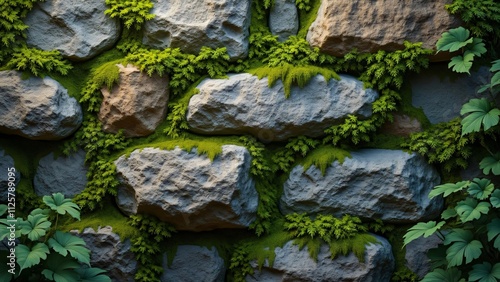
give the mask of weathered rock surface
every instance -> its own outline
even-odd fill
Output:
[[[382,133],[394,135],[398,136],[407,137],[413,133],[422,131],[422,125],[418,120],[407,115],[397,113],[392,115],[394,119],[393,122],[387,121],[381,128]]]
[[[76,1],[78,0],[53,0],[34,5],[34,8],[28,15],[25,22],[29,27],[27,30],[27,43],[35,47],[45,50],[59,50],[63,56],[73,60],[86,60],[91,58],[112,47],[119,38],[121,30],[119,21],[106,16],[104,12],[107,8],[104,1],[98,0]]]
[[[172,0],[158,0],[151,12],[155,14],[155,18],[146,22],[144,26],[144,31],[143,43],[157,48],[164,48],[168,47],[179,48],[185,52],[192,53],[198,53],[202,46],[214,48],[226,47],[229,55],[232,59],[244,58],[248,51],[248,41],[250,18],[250,0],[212,0],[194,1]]]
[[[313,165],[306,172],[301,165],[294,167],[284,185],[284,191],[279,205],[284,212],[330,213],[340,216],[347,214],[374,219],[378,218],[388,222],[411,222],[424,220],[434,216],[440,212],[443,204],[441,199],[435,197],[432,201],[427,197],[431,189],[440,183],[440,178],[436,170],[432,167],[420,156],[396,150],[372,149],[366,149],[351,153],[352,158],[346,158],[341,166],[337,160],[326,170],[325,176],[322,176],[321,171]]]
[[[403,49],[403,44],[405,40],[412,42],[423,42],[423,47],[433,49],[435,48],[435,44],[442,34],[450,29],[460,25],[459,20],[451,15],[444,9],[444,5],[453,2],[449,0],[439,0],[433,1],[419,0],[401,1],[397,0],[355,1],[331,0],[323,0],[319,9],[317,17],[309,29],[307,39],[313,46],[318,47],[324,52],[336,56],[342,56],[355,48],[360,52],[375,52],[379,50],[393,51],[399,49]],[[448,59],[435,57],[434,60]]]
[[[408,79],[411,85],[412,91],[412,102],[413,106],[422,108],[425,114],[431,123],[447,122],[456,117],[460,116],[461,107],[471,99],[484,97],[484,93],[478,94],[477,92],[482,85],[489,83],[489,77],[490,73],[488,68],[483,67],[476,71],[471,71],[471,75],[465,74],[458,74],[448,70],[447,64],[435,64],[418,74],[412,74]]]
[[[8,200],[8,196],[9,190],[8,192],[9,184],[9,177],[8,173],[14,168],[15,177],[11,179],[16,186],[16,187],[20,180],[21,176],[19,171],[15,170],[15,166],[14,159],[9,155],[0,147],[0,173],[0,186],[3,189],[0,189],[0,202],[5,204]]]
[[[65,156],[60,156],[55,159],[53,152],[40,159],[33,182],[36,194],[40,196],[51,195],[58,192],[64,194],[67,198],[71,198],[83,191],[87,182],[87,176],[86,178],[87,169],[85,165],[85,153],[82,149],[67,157]]]
[[[298,31],[299,26],[298,13],[297,8],[295,4],[295,0],[275,0],[273,5],[270,11],[269,20],[269,26],[270,30],[273,35],[277,35],[279,41],[285,41],[289,36],[296,35]]]
[[[320,247],[317,263],[311,258],[308,252],[307,247],[301,250],[291,241],[286,243],[282,248],[275,248],[276,258],[271,268],[266,260],[261,272],[259,272],[256,262],[252,262],[255,272],[253,276],[247,276],[246,281],[250,282],[263,281],[348,281],[378,282],[390,281],[394,267],[394,259],[391,246],[387,240],[376,235],[377,240],[381,243],[367,245],[365,253],[365,262],[361,263],[356,256],[352,253],[347,256],[340,256],[333,260],[329,257],[331,256],[328,245],[324,244]]]
[[[167,264],[168,258],[165,254],[163,261],[163,265],[164,271],[160,280],[163,282],[175,282],[179,281],[188,282],[223,282],[225,277],[225,271],[224,260],[219,255],[217,249],[214,247],[210,248],[192,245],[182,245],[177,247],[177,251],[170,266]]]
[[[140,71],[137,67],[130,65],[124,66],[118,65],[120,72],[120,82],[110,90],[106,87],[102,88],[103,99],[98,118],[103,124],[103,130],[112,133],[116,133],[123,128],[125,136],[132,137],[145,136],[153,133],[156,128],[165,118],[167,111],[167,105],[169,98],[168,84],[169,82],[168,78],[155,75],[151,77]]]
[[[313,77],[308,85],[303,88],[293,86],[289,98],[285,97],[283,83],[279,80],[269,89],[267,77],[260,80],[255,76],[245,73],[229,75],[229,79],[206,79],[197,86],[199,93],[191,98],[188,106],[187,121],[192,131],[202,134],[251,134],[263,140],[270,141],[279,141],[301,135],[316,137],[323,135],[325,129],[349,114],[356,114],[367,117],[372,113],[371,104],[378,96],[377,92],[370,89],[366,90],[361,82],[349,76],[342,76],[340,81],[333,79],[327,82],[321,74]]]
[[[121,210],[128,214],[143,213],[148,213],[172,224],[178,229],[195,231],[210,230],[220,228],[246,228],[254,220],[258,203],[258,198],[254,182],[250,176],[251,157],[246,148],[233,145],[223,145],[221,154],[212,161],[204,155],[199,156],[194,148],[190,153],[177,148],[170,151],[151,148],[133,151],[128,158],[124,156],[115,161],[118,177],[122,184],[118,192],[117,203]]]
[[[23,81],[21,77],[21,73],[16,71],[0,71],[0,101],[0,133],[18,135],[29,139],[38,140],[56,140],[64,138],[72,134],[81,125],[82,119],[82,111],[80,106],[76,100],[68,95],[67,91],[61,84],[49,77],[41,78],[32,77]]]
[[[431,269],[431,264],[429,259],[426,253],[431,249],[436,248],[439,244],[443,242],[435,234],[427,238],[422,237],[411,242],[406,246],[406,253],[405,257],[406,261],[406,266],[412,271],[418,275],[421,280]]]
[[[134,282],[134,276],[138,268],[138,263],[135,259],[134,254],[130,251],[131,247],[130,240],[121,241],[119,235],[118,235],[112,231],[112,227],[108,226],[101,228],[100,226],[96,232],[93,228],[86,228],[80,233],[76,230],[70,231],[81,238],[86,242],[86,246],[91,252],[90,260],[92,267],[97,267],[108,271],[106,274],[115,282]]]

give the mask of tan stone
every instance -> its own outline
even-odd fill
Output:
[[[103,100],[99,114],[99,119],[103,124],[103,131],[111,133],[116,133],[122,128],[125,135],[129,137],[145,136],[151,134],[161,122],[165,119],[169,97],[168,84],[168,78],[155,75],[151,77],[146,74],[141,72],[137,67],[130,65],[124,66],[119,64],[120,74],[119,84],[114,86],[110,91],[105,87],[101,89],[103,96]]]
[[[443,32],[460,25],[460,21],[445,10],[444,5],[453,2],[449,0],[437,0],[433,1],[423,0],[377,0],[363,1],[341,0],[322,0],[316,20],[309,29],[307,37],[312,46],[319,47],[321,51],[336,56],[342,56],[355,48],[361,52],[374,52],[381,50],[394,51],[402,48],[405,40],[412,42],[423,42],[423,47],[435,49],[435,44]],[[432,60],[447,60],[443,56],[437,57],[433,56]]]
[[[393,135],[406,137],[413,133],[422,131],[422,126],[420,122],[416,119],[403,114],[394,114],[394,118],[393,122],[387,122],[383,125],[381,129],[382,133],[390,134]]]

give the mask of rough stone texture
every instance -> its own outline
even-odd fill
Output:
[[[68,198],[71,198],[83,191],[87,182],[87,176],[86,178],[87,169],[85,165],[85,153],[82,149],[67,157],[65,156],[61,156],[55,159],[53,152],[40,159],[33,182],[36,194],[40,196],[49,195],[59,192],[63,194]]]
[[[366,149],[351,153],[352,158],[346,158],[341,166],[337,160],[326,170],[326,175],[322,176],[321,171],[313,165],[305,173],[301,165],[294,167],[284,185],[284,190],[280,204],[282,211],[287,212],[330,213],[340,216],[344,214],[350,214],[364,218],[379,219],[389,222],[399,223],[425,220],[437,215],[441,210],[443,204],[441,199],[435,197],[432,201],[427,197],[431,189],[440,183],[440,178],[436,170],[432,167],[420,156],[396,150],[372,149]]]
[[[185,52],[192,53],[198,53],[202,46],[214,48],[226,47],[229,55],[232,59],[237,59],[244,58],[248,51],[248,41],[250,18],[250,0],[214,0],[191,1],[175,0],[158,0],[151,12],[155,14],[155,18],[145,23],[144,31],[143,43],[157,48],[164,48],[168,47],[179,48]]]
[[[422,237],[413,241],[406,246],[406,253],[405,257],[406,261],[406,266],[411,270],[418,275],[421,280],[431,269],[430,259],[427,257],[427,253],[430,249],[435,248],[442,242],[435,234],[427,238]]]
[[[177,251],[171,265],[167,264],[168,259],[167,255],[164,255],[163,264],[164,271],[160,279],[163,282],[175,282],[179,281],[186,282],[224,282],[225,272],[224,260],[219,255],[217,249],[213,246],[210,250],[206,247],[191,245],[183,245],[178,246]]]
[[[297,8],[295,4],[295,0],[275,0],[273,5],[270,11],[269,20],[269,26],[270,30],[273,35],[277,35],[279,41],[285,41],[289,36],[296,35],[298,31],[299,26],[298,13]]]
[[[71,0],[52,0],[37,4],[34,8],[28,15],[25,22],[29,27],[27,30],[27,43],[32,46],[45,50],[59,50],[63,56],[73,60],[86,60],[99,54],[105,50],[111,48],[119,38],[121,29],[119,21],[106,16],[104,12],[107,8],[104,1],[100,0],[89,0],[85,1]]]
[[[29,139],[38,140],[56,140],[64,138],[72,134],[81,125],[82,119],[82,110],[76,99],[69,97],[66,89],[56,81],[49,77],[41,78],[32,77],[23,81],[21,77],[21,73],[16,71],[0,71],[0,101],[0,133],[18,135]]]
[[[319,47],[323,52],[337,56],[342,56],[355,48],[360,52],[375,52],[379,50],[392,51],[403,48],[404,39],[411,42],[423,42],[423,47],[433,49],[435,48],[435,44],[443,32],[460,25],[459,20],[451,15],[444,9],[444,5],[453,2],[449,0],[438,0],[434,1],[420,0],[410,0],[406,1],[392,0],[358,1],[332,0],[323,0],[319,9],[317,17],[309,29],[307,39],[312,46]],[[434,60],[445,60],[449,57],[434,57]]]
[[[100,226],[96,232],[93,228],[85,228],[81,234],[76,230],[70,231],[85,241],[87,247],[91,252],[90,262],[92,266],[107,270],[107,275],[115,282],[134,282],[134,276],[138,268],[138,263],[135,259],[134,254],[130,251],[131,247],[130,240],[121,241],[119,235],[113,232],[111,226],[107,226],[102,228]]]
[[[434,64],[424,71],[418,74],[411,75],[408,79],[412,87],[412,103],[416,108],[421,107],[431,123],[435,123],[446,122],[456,117],[460,117],[460,111],[463,104],[474,98],[481,98],[485,95],[476,93],[482,85],[489,83],[489,79],[490,73],[488,68],[483,67],[476,71],[472,71],[470,76],[467,74],[460,74],[454,73],[447,68],[447,64]]]
[[[381,129],[381,133],[389,134],[393,135],[406,137],[413,133],[422,131],[422,126],[420,122],[416,119],[408,116],[404,114],[399,114],[397,113],[393,115],[394,119],[393,122],[388,121],[383,125]]]
[[[256,273],[252,276],[247,276],[246,281],[250,282],[263,281],[269,282],[274,281],[278,282],[285,281],[328,281],[379,282],[390,281],[394,267],[394,259],[391,246],[387,240],[379,236],[375,236],[381,244],[371,244],[367,245],[365,253],[365,262],[361,263],[355,255],[351,253],[347,256],[340,256],[333,260],[330,259],[330,253],[328,245],[324,244],[321,246],[317,262],[312,259],[307,251],[307,247],[299,251],[298,246],[294,245],[292,241],[286,243],[283,248],[275,248],[276,258],[271,268],[266,260],[263,269],[259,272],[256,262],[252,262]]]
[[[367,117],[372,113],[371,104],[378,96],[377,92],[370,89],[366,90],[361,82],[349,76],[342,76],[340,81],[333,79],[327,82],[321,74],[312,78],[309,84],[302,89],[293,85],[289,99],[285,97],[283,84],[280,79],[269,89],[267,77],[260,80],[255,76],[245,73],[229,75],[229,79],[206,79],[197,86],[199,93],[191,98],[188,106],[187,121],[192,131],[202,134],[251,134],[264,141],[282,141],[294,136],[305,135],[315,137],[323,135],[325,129],[349,114],[356,114]]]
[[[132,137],[145,136],[153,133],[157,126],[165,119],[169,97],[168,85],[169,81],[168,78],[163,78],[157,75],[149,76],[145,73],[141,72],[137,67],[130,65],[124,66],[119,63],[120,77],[120,82],[110,90],[106,87],[102,87],[103,100],[98,117],[103,124],[103,130],[112,133],[116,133],[121,129],[123,129],[125,136]]]
[[[180,230],[200,231],[221,228],[246,228],[254,220],[258,203],[258,197],[254,183],[249,174],[251,163],[251,157],[246,148],[233,145],[223,145],[221,154],[212,161],[206,156],[199,156],[194,148],[190,153],[177,148],[170,151],[151,148],[133,151],[129,157],[122,156],[115,162],[119,179],[123,185],[119,188],[117,202],[121,210],[128,214],[143,213],[153,214],[162,220],[169,222]]]
[[[8,200],[8,190],[9,178],[8,173],[10,168],[15,168],[14,159],[9,155],[0,147],[0,185],[1,189],[0,190],[0,203],[6,203]],[[15,179],[14,183],[17,185],[19,183],[21,176],[19,171],[15,170]]]

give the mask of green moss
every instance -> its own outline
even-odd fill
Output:
[[[102,209],[98,209],[86,214],[82,215],[80,221],[71,221],[60,226],[63,231],[77,230],[82,231],[86,228],[90,227],[97,231],[98,227],[112,226],[113,232],[119,235],[122,241],[129,238],[132,238],[138,235],[137,229],[131,226],[128,222],[128,217],[120,213],[117,207],[112,203],[108,203],[104,205]]]
[[[317,16],[317,14],[321,4],[321,0],[311,0],[309,4],[310,9],[308,10],[304,9],[300,9],[299,12],[299,30],[297,36],[302,38],[306,38],[308,30],[311,25],[315,20]]]
[[[430,127],[431,123],[425,114],[422,108],[417,108],[412,105],[412,90],[410,82],[406,82],[400,91],[402,100],[401,103],[402,104],[401,109],[402,112],[410,117],[418,120],[422,126],[424,130]]]
[[[366,143],[363,147],[370,148],[387,149],[396,150],[401,150],[402,148],[401,144],[405,142],[406,141],[405,137],[387,134],[376,134],[372,139],[370,142]]]
[[[329,145],[324,145],[317,148],[312,151],[306,156],[302,162],[302,166],[304,167],[304,172],[308,169],[313,165],[320,169],[324,176],[327,168],[332,165],[333,161],[337,161],[341,164],[343,163],[346,157],[351,158],[351,156],[349,152],[345,150]]]

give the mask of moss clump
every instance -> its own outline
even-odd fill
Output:
[[[315,149],[308,154],[301,163],[304,168],[304,172],[308,169],[313,165],[320,169],[324,177],[327,168],[331,166],[334,161],[338,161],[342,165],[346,157],[351,158],[351,156],[349,152],[343,149],[338,148],[330,145],[324,145]]]
[[[297,36],[302,38],[306,38],[308,30],[311,25],[315,20],[317,16],[317,14],[321,4],[321,0],[301,0],[296,3],[299,5],[304,2],[308,1],[307,5],[303,5],[305,9],[299,9],[299,30]]]

